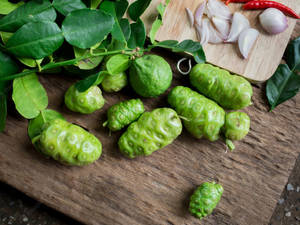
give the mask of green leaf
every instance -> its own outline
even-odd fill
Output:
[[[124,18],[120,20],[119,23],[123,33],[126,40],[127,42],[129,39],[131,34],[131,30],[129,20],[125,18]]]
[[[7,50],[8,50],[13,54],[19,57],[23,57],[36,59],[40,59],[50,55],[61,46],[64,40],[62,33],[60,29],[56,23],[48,21],[44,21],[40,22],[34,22],[28,23],[23,26],[15,33],[13,35],[8,41],[6,45]]]
[[[102,1],[103,0],[91,0],[90,7],[92,9],[97,9],[100,4]]]
[[[126,40],[120,25],[119,22],[116,12],[116,4],[113,2],[105,1],[100,5],[100,9],[114,17],[114,23],[113,28],[111,33],[113,38],[119,41],[127,43],[126,42]]]
[[[6,44],[9,39],[13,34],[14,33],[6,32],[1,31],[0,33],[1,39],[4,44]]]
[[[7,111],[7,99],[5,94],[1,93],[0,94],[0,132],[3,132],[5,128],[6,123]]]
[[[143,22],[141,21],[143,20],[138,19],[137,22],[130,25],[131,29],[131,35],[128,41],[128,46],[133,49],[137,47],[144,47],[144,45],[146,38],[146,30]]]
[[[55,9],[65,16],[69,13],[75,10],[82,9],[86,8],[86,5],[80,0],[53,0],[52,6],[53,5]]]
[[[22,77],[14,79],[13,84],[13,91],[12,98],[15,104],[17,110],[24,118],[31,119],[37,117],[40,113],[40,111],[45,109],[48,104],[48,99],[47,94],[45,90],[38,80],[38,76],[34,73]]]
[[[130,56],[122,54],[118,54],[108,58],[110,59],[106,62],[106,66],[107,72],[111,75],[113,75],[118,74],[125,71],[129,68],[130,64]]]
[[[101,83],[105,76],[106,75],[108,74],[107,71],[101,71],[97,73],[89,76],[84,79],[79,81],[75,84],[75,88],[80,92],[83,92],[89,89],[91,86],[98,85]]]
[[[11,57],[5,54],[0,51],[0,77],[1,77],[17,73],[19,69],[17,64],[15,62]],[[0,93],[5,94],[6,92],[7,87],[9,83],[8,81],[0,81]]]
[[[192,40],[185,40],[179,43],[177,42],[179,41],[171,40],[167,40],[155,44],[151,47],[160,47],[170,49],[174,52],[186,52],[191,53],[194,57],[195,61],[198,63],[203,63],[206,61],[206,57],[202,47],[199,42],[195,42]]]
[[[293,71],[291,71],[287,64],[280,64],[273,76],[267,81],[266,92],[267,97],[272,110],[277,106],[287,100],[291,98],[297,94],[300,88],[300,76],[298,75]]]
[[[135,21],[137,21],[139,18],[144,12],[147,9],[151,2],[151,0],[137,0],[131,4],[128,9],[128,13],[130,18]]]
[[[56,17],[56,13],[49,0],[44,0],[40,2],[36,0],[32,0],[13,11],[11,13],[0,19],[0,31],[13,32],[14,32],[20,28],[20,27],[29,22],[35,22],[44,20],[45,21],[55,21]]]
[[[120,0],[115,2],[116,8],[116,14],[119,21],[124,15],[127,9],[129,4],[127,0]]]
[[[161,20],[160,19],[156,19],[152,25],[149,35],[151,43],[154,44],[155,42],[156,34],[162,25],[163,24]]]
[[[10,2],[7,0],[1,0],[0,5],[0,14],[5,15],[9,14],[11,12],[17,8],[24,4],[25,3],[21,1],[15,4]]]
[[[84,49],[89,48],[98,43],[104,40],[107,35],[111,32],[114,24],[114,20],[112,16],[102,11],[98,10],[84,9],[80,9],[82,10],[77,10],[70,13],[65,19],[62,24],[62,30],[64,35],[67,42],[72,45]]]
[[[75,56],[75,58],[80,58],[84,56],[89,56],[91,57],[80,61],[77,63],[76,64],[80,69],[85,70],[90,70],[96,68],[102,61],[104,57],[105,56],[97,56],[95,57],[90,54],[90,50],[88,49],[82,49],[75,47],[73,47]]]
[[[48,109],[44,109],[46,110],[42,110],[39,115],[35,118],[29,121],[28,128],[28,134],[31,140],[35,137],[41,134],[42,131],[45,124],[50,122],[55,119],[60,119],[65,120],[65,117],[64,119],[63,115],[56,111]]]
[[[300,71],[300,37],[297,38],[289,43],[285,52],[285,56],[286,62],[291,70]]]
[[[18,60],[23,64],[29,67],[33,68],[37,66],[36,62],[35,60],[30,58],[18,57]],[[0,32],[0,35],[2,40],[5,45],[9,39],[13,34],[14,33],[5,32],[1,31],[3,32]]]

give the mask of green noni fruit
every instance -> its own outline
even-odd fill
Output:
[[[145,111],[143,103],[140,99],[132,99],[130,100],[121,102],[110,107],[107,114],[108,120],[103,124],[106,126],[112,131],[116,131],[120,130],[131,123],[138,119],[143,112]]]
[[[177,86],[171,90],[168,96],[168,102],[176,111],[182,117],[184,125],[189,132],[196,138],[201,138],[203,137],[211,141],[218,140],[221,127],[224,125],[225,115],[225,111],[213,101],[186,87],[181,86]]]
[[[240,76],[232,75],[227,71],[211,65],[209,64],[198,64],[194,66],[190,74],[190,82],[199,92],[212,99],[225,108],[230,109],[241,109],[251,104],[251,98],[253,94],[252,86],[247,80]]]
[[[102,87],[105,92],[117,92],[124,88],[127,84],[128,83],[127,78],[127,76],[125,72],[121,72],[121,73],[113,75],[106,75],[102,82],[101,83]]]
[[[35,137],[32,141],[35,146],[45,155],[51,157],[56,160],[62,163],[67,165],[80,166],[90,164],[97,160],[101,156],[102,150],[102,146],[100,141],[93,135],[82,128],[78,126],[61,119],[56,119],[49,122],[39,136]]]
[[[236,112],[231,112],[227,113],[225,119],[225,123],[222,129],[223,132],[226,139],[226,143],[228,147],[232,150],[234,149],[234,145],[231,141],[241,140],[242,139],[248,134],[250,127],[250,119],[248,115],[246,113],[242,112],[234,111]]]
[[[193,194],[190,199],[189,210],[190,213],[194,216],[200,219],[201,219],[206,216],[211,214],[217,205],[221,198],[223,192],[223,188],[220,184],[205,182],[195,190]]]
[[[172,71],[169,64],[162,57],[155,55],[145,55],[142,57],[138,58],[132,63],[130,67],[129,80],[132,87],[136,93],[144,97],[154,97],[158,96],[166,91],[170,87],[172,79]]]
[[[79,92],[73,84],[67,91],[65,94],[65,103],[68,108],[72,111],[77,112],[84,114],[89,114],[103,107],[105,101],[102,95],[102,93],[99,87],[97,86],[93,86],[91,87],[87,90],[83,92]]]
[[[146,112],[142,114],[138,121],[134,122],[128,127],[126,132],[121,136],[118,143],[121,153],[130,158],[134,158],[138,156],[146,156],[151,154],[155,151],[164,147],[172,143],[180,134],[182,130],[182,125],[179,117],[176,112],[172,109],[168,108],[159,108],[150,112]]]

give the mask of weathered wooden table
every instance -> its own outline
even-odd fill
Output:
[[[109,106],[121,100],[138,97],[128,89],[116,94],[104,94],[107,103],[103,109],[91,115],[81,115],[69,112],[63,104],[63,95],[65,91],[75,80],[67,77],[60,75],[39,76],[49,95],[49,108],[55,109],[63,113],[68,120],[87,128],[103,142],[103,155],[96,163],[82,168],[62,166],[52,160],[46,159],[34,150],[27,136],[27,121],[22,118],[10,107],[8,122],[6,132],[0,135],[0,180],[13,186],[30,196],[72,217],[87,224],[144,224],[171,224],[254,225],[267,224],[269,220],[290,173],[300,152],[299,144],[300,136],[300,95],[281,105],[272,112],[268,112],[269,108],[265,96],[265,85],[254,85],[253,105],[245,110],[252,118],[251,131],[244,140],[236,144],[236,151],[232,153],[226,153],[222,140],[212,143],[205,140],[197,140],[191,137],[186,131],[171,145],[149,157],[143,157],[133,160],[126,159],[118,152],[117,143],[120,132],[109,135],[107,130],[101,127],[102,122],[106,119],[105,113]],[[200,222],[188,214],[187,210],[189,197],[196,186],[203,182],[214,180],[220,182],[225,190],[222,200],[213,214]],[[178,57],[166,52],[159,52],[173,65],[174,79],[173,85],[189,85],[186,77],[177,74],[175,66]],[[147,109],[167,106],[165,95],[155,99],[143,99]],[[299,21],[293,36],[299,36],[300,32]]]

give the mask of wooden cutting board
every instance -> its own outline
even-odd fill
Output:
[[[243,76],[254,82],[261,82],[270,78],[275,71],[282,57],[296,23],[296,20],[289,17],[288,22],[289,26],[286,31],[278,35],[269,35],[262,30],[258,20],[258,16],[262,11],[245,11],[241,9],[242,4],[229,4],[232,12],[240,11],[248,18],[252,27],[257,29],[260,33],[259,37],[254,46],[249,58],[245,61],[240,55],[237,44],[223,44],[215,45],[207,44],[204,47],[208,62],[228,70],[232,72]],[[197,40],[195,31],[190,26],[185,10],[186,7],[190,8],[193,12],[203,0],[171,0],[164,18],[164,24],[159,31],[157,35],[157,40],[160,41],[170,39],[181,41],[187,39]],[[156,7],[162,0],[153,0],[150,7],[146,12],[143,18],[146,24],[147,30],[149,31],[150,26],[155,18],[156,13]],[[299,14],[300,12],[300,0],[281,0],[277,2],[283,3],[292,8]]]

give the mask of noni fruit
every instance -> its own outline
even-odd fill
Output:
[[[113,75],[106,75],[101,83],[102,87],[105,92],[117,92],[124,88],[127,84],[128,83],[127,78],[127,76],[125,72],[121,72],[121,73]]]
[[[145,55],[142,57],[138,58],[132,63],[130,67],[129,80],[132,87],[136,93],[144,97],[154,97],[158,96],[166,91],[170,87],[172,79],[172,71],[169,64],[162,57],[155,55]]]
[[[218,140],[221,127],[224,125],[225,115],[225,111],[213,101],[186,87],[181,86],[177,86],[171,90],[168,96],[168,101],[171,106],[175,109],[178,114],[182,117],[184,125],[189,132],[196,138],[201,138],[203,137],[212,141]]]
[[[143,112],[145,111],[143,103],[140,99],[132,99],[130,100],[121,102],[110,107],[107,114],[108,119],[103,125],[108,127],[111,131],[116,131],[120,130],[131,123],[138,119]]]
[[[194,66],[190,74],[190,82],[199,92],[212,99],[225,108],[230,109],[241,109],[251,104],[251,98],[253,94],[252,86],[247,80],[240,76],[232,75],[227,71],[211,65],[209,64],[198,64]]]
[[[151,154],[155,151],[162,148],[171,143],[179,136],[182,130],[182,125],[179,117],[176,112],[172,109],[168,108],[158,108],[151,112],[147,112],[143,113],[141,117],[135,122],[130,125],[127,130],[120,138],[118,143],[121,153],[130,158],[134,158],[138,156],[146,156]]]
[[[221,198],[223,192],[223,188],[220,184],[205,182],[196,189],[190,199],[189,210],[190,213],[194,216],[200,219],[212,213],[214,209],[217,205]]]
[[[65,95],[65,103],[68,108],[72,111],[77,112],[84,114],[89,114],[103,107],[105,101],[102,95],[102,93],[99,87],[97,86],[93,86],[91,87],[87,90],[83,92],[79,92],[73,84],[67,91]]]
[[[226,139],[226,143],[228,147],[232,150],[234,149],[234,145],[231,141],[241,140],[242,139],[248,134],[250,127],[250,119],[248,115],[246,113],[242,112],[234,111],[235,112],[230,112],[226,114],[225,119],[225,123],[222,129],[223,132]]]
[[[32,140],[33,144],[44,154],[64,164],[78,166],[86,165],[92,163],[98,159],[101,155],[102,151],[102,146],[100,141],[93,135],[82,128],[78,126],[61,119],[55,119],[48,123],[40,134]]]

